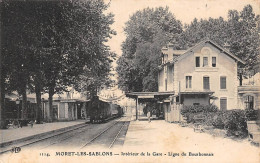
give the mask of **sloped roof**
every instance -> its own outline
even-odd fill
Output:
[[[230,52],[224,48],[223,48],[213,41],[207,38],[203,40],[197,44],[190,48],[186,50],[174,50],[175,53],[180,55],[180,56],[175,58],[170,62],[173,63],[171,62],[176,62],[181,59],[185,57],[183,56],[197,47],[203,45],[201,44],[209,43],[218,49],[222,51],[222,52],[230,57],[236,61],[241,62],[239,63],[245,64],[245,62]]]
[[[187,51],[185,50],[173,50],[173,55],[181,55],[185,53]]]

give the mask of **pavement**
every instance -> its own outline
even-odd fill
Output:
[[[24,126],[21,128],[13,128],[11,127],[7,129],[0,129],[0,141],[1,141],[0,145],[16,142],[20,140],[21,141],[22,141],[27,138],[31,138],[34,136],[40,136],[46,134],[47,134],[50,132],[60,131],[61,129],[65,129],[78,126],[85,123],[87,121],[83,120],[75,120],[77,121],[59,122],[48,123],[38,124],[34,124],[32,128],[30,125],[26,126]]]
[[[186,162],[190,163],[194,162],[205,163],[213,162],[220,163],[258,163],[260,159],[259,151],[259,147],[251,145],[247,139],[236,141],[229,138],[218,137],[205,133],[194,132],[192,127],[182,127],[177,124],[165,122],[164,120],[153,120],[149,123],[146,117],[140,117],[140,119],[136,121],[134,116],[133,116],[130,123],[125,139],[123,147],[119,149],[116,149],[112,152],[119,155],[112,156],[103,156],[91,157],[87,156],[83,157],[54,157],[56,151],[48,150],[52,157],[39,157],[39,152],[36,152],[34,156],[30,153],[24,153],[11,158],[17,160],[26,159],[33,163],[36,160],[38,162],[49,162],[71,162],[68,160],[80,162],[121,162],[125,163],[140,162],[182,162]],[[16,129],[10,128],[6,130],[0,130],[1,134],[1,140],[6,142],[14,140],[21,139],[32,136],[46,133],[68,127],[82,124],[86,121],[72,121],[68,122],[63,122],[39,124],[34,125],[32,129],[30,126]],[[109,153],[109,149],[103,149],[100,151],[90,150],[93,152]],[[70,149],[67,151],[78,152]]]
[[[209,134],[205,133],[194,132],[193,128],[187,127],[182,127],[177,124],[165,122],[164,120],[153,120],[149,123],[145,117],[141,117],[138,121],[133,120],[130,124],[125,140],[123,150],[121,151],[128,152],[133,152],[132,154],[130,153],[128,158],[132,159],[126,159],[126,162],[136,162],[136,160],[143,160],[140,162],[232,162],[236,163],[243,162],[251,162],[249,163],[259,162],[260,158],[259,153],[259,148],[253,145],[246,139],[238,141],[233,140],[229,138],[215,137]],[[139,157],[137,156],[131,157],[134,152],[139,153]],[[140,156],[143,151],[144,156]]]

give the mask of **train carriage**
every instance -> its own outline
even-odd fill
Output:
[[[113,104],[110,102],[104,101],[98,98],[100,97],[96,96],[91,100],[90,118],[90,122],[93,123],[102,123],[107,121],[107,120],[122,116],[123,112],[122,108],[118,105],[117,104]]]

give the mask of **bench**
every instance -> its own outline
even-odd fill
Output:
[[[205,119],[205,116],[203,115],[195,115],[194,118],[195,123],[194,124],[194,132],[199,131],[200,132],[204,132],[204,127],[203,129],[202,123]]]

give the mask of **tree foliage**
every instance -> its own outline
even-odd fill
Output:
[[[156,91],[158,86],[157,85],[157,80],[158,62],[160,55],[160,50],[162,46],[170,40],[172,40],[176,48],[181,48],[177,41],[179,36],[182,32],[182,26],[180,21],[176,20],[173,14],[166,8],[160,7],[155,9],[147,8],[141,11],[138,11],[130,17],[130,20],[126,23],[125,32],[127,36],[125,41],[122,45],[122,50],[123,52],[122,57],[119,58],[118,63],[117,71],[119,75],[118,81],[119,87],[127,91]]]
[[[195,18],[188,26],[187,24],[183,34],[184,43],[186,47],[190,47],[194,45],[200,41],[204,38],[209,38],[216,42],[222,46],[229,45],[225,47],[232,53],[246,62],[246,67],[250,69],[253,65],[257,63],[257,57],[259,53],[259,46],[260,42],[259,35],[259,31],[257,28],[257,22],[260,16],[256,16],[253,11],[252,6],[246,5],[240,13],[236,10],[230,10],[228,13],[228,20],[226,21],[221,17],[216,19],[210,18],[207,20],[201,20],[199,21]]]
[[[216,18],[203,19],[199,20],[195,18],[190,24],[182,26],[181,21],[176,20],[171,12],[168,11],[168,8],[161,8],[152,9],[148,8],[137,12],[131,16],[125,27],[126,39],[122,45],[122,55],[118,60],[118,64],[117,71],[119,76],[118,83],[120,87],[127,91],[158,91],[157,80],[160,53],[161,55],[160,49],[169,42],[171,42],[176,50],[189,48],[206,38],[212,39],[221,46],[226,48],[231,52],[246,62],[246,67],[250,69],[254,64],[258,62],[260,38],[259,37],[259,26],[257,29],[257,22],[260,20],[259,15],[256,16],[253,11],[252,6],[248,5],[240,12],[231,9],[228,13],[228,20],[224,20],[222,17]]]
[[[60,93],[67,90],[65,89],[69,86],[77,87],[81,82],[80,77],[87,74],[87,78],[98,77],[104,80],[96,80],[100,82],[99,86],[107,81],[109,73],[110,65],[114,56],[110,51],[109,47],[104,44],[111,35],[116,33],[109,27],[113,22],[113,14],[103,14],[108,7],[102,0],[88,0],[84,1],[78,0],[74,1],[4,1],[2,13],[3,17],[3,35],[4,39],[3,48],[3,64],[2,68],[6,89],[10,92],[16,90],[23,93],[26,97],[26,90],[30,89],[33,92],[35,92],[39,103],[41,102],[40,94],[47,91],[49,95],[50,108],[52,108],[52,96],[56,93]],[[77,91],[84,91],[82,88]]]

